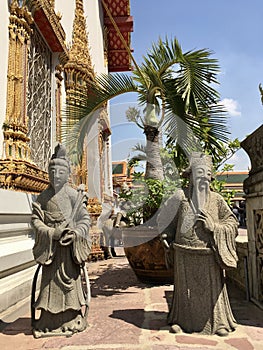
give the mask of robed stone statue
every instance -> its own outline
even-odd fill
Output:
[[[159,230],[162,234],[166,251],[167,264],[174,267],[174,288],[172,304],[168,316],[168,322],[171,326],[170,331],[176,333],[183,331],[189,333],[215,334],[225,336],[236,328],[236,323],[231,310],[227,291],[225,269],[236,268],[237,260],[235,241],[238,230],[238,223],[234,215],[221,195],[210,190],[210,184],[212,176],[212,164],[211,157],[199,152],[193,152],[190,159],[190,165],[185,174],[190,180],[189,187],[178,191],[164,204],[158,217]]]
[[[48,188],[41,193],[33,204],[32,224],[35,234],[35,244],[33,248],[33,254],[36,261],[42,268],[42,274],[39,294],[36,299],[36,284],[37,274],[35,275],[32,290],[32,304],[31,302],[33,334],[36,338],[44,336],[61,335],[70,335],[85,330],[87,323],[86,317],[89,304],[88,279],[85,263],[91,250],[91,241],[89,237],[89,231],[90,221],[88,212],[86,208],[87,198],[81,186],[77,191],[68,185],[68,181],[70,173],[70,166],[65,149],[62,145],[58,144],[49,164],[49,174],[50,184]],[[40,309],[40,317],[36,320],[35,311]],[[82,280],[85,280],[85,289]]]

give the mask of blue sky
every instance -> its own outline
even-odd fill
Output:
[[[186,1],[168,0],[159,1],[155,0],[130,0],[131,14],[134,18],[134,31],[131,35],[131,43],[136,61],[140,63],[144,54],[158,38],[169,38],[176,37],[180,43],[184,52],[189,50],[206,48],[214,53],[212,57],[218,59],[221,71],[218,77],[220,84],[217,88],[228,111],[229,118],[228,123],[232,139],[238,137],[241,141],[249,134],[259,127],[263,121],[263,107],[261,103],[261,98],[258,86],[263,80],[263,0],[222,0],[218,1],[204,0],[190,0]],[[129,156],[131,146],[145,139],[140,128],[126,123],[125,110],[131,105],[136,106],[136,95],[130,94],[111,100],[112,146],[113,160],[125,159]],[[229,163],[235,164],[235,170],[247,170],[250,165],[250,160],[242,149],[236,153]]]

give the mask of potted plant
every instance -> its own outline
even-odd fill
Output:
[[[131,266],[139,280],[146,283],[160,284],[173,282],[173,272],[171,268],[167,268],[163,246],[156,224],[156,216],[162,202],[168,197],[171,192],[174,192],[176,187],[180,186],[179,181],[174,179],[170,181],[166,178],[162,181],[154,179],[145,179],[144,174],[140,172],[133,172],[133,185],[131,189],[122,190],[119,195],[120,208],[125,212],[125,219],[128,224],[126,227],[122,227],[122,238],[124,245],[125,254]]]

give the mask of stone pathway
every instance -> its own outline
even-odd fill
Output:
[[[61,349],[66,350],[131,350],[135,349],[152,350],[188,350],[192,349],[207,350],[229,350],[263,350],[263,311],[253,304],[245,300],[245,295],[233,286],[229,288],[230,299],[235,317],[239,325],[236,331],[227,337],[209,336],[182,334],[176,335],[169,333],[166,323],[168,305],[174,287],[170,285],[158,286],[151,286],[138,282],[126,259],[122,254],[120,247],[118,257],[109,260],[90,263],[88,267],[91,283],[92,297],[88,319],[90,324],[87,330],[69,338],[61,337],[34,339],[31,334],[29,304],[29,300],[24,304],[18,305],[7,313],[0,315],[2,320],[0,338],[0,350],[7,350],[11,349],[22,350],[48,349],[53,350]]]

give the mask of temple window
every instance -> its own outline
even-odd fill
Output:
[[[27,103],[27,112],[29,120],[28,120],[31,155],[33,161],[40,169],[47,170],[51,149],[51,64],[52,54],[50,50],[35,26],[31,38],[31,44],[28,59],[28,80]]]

